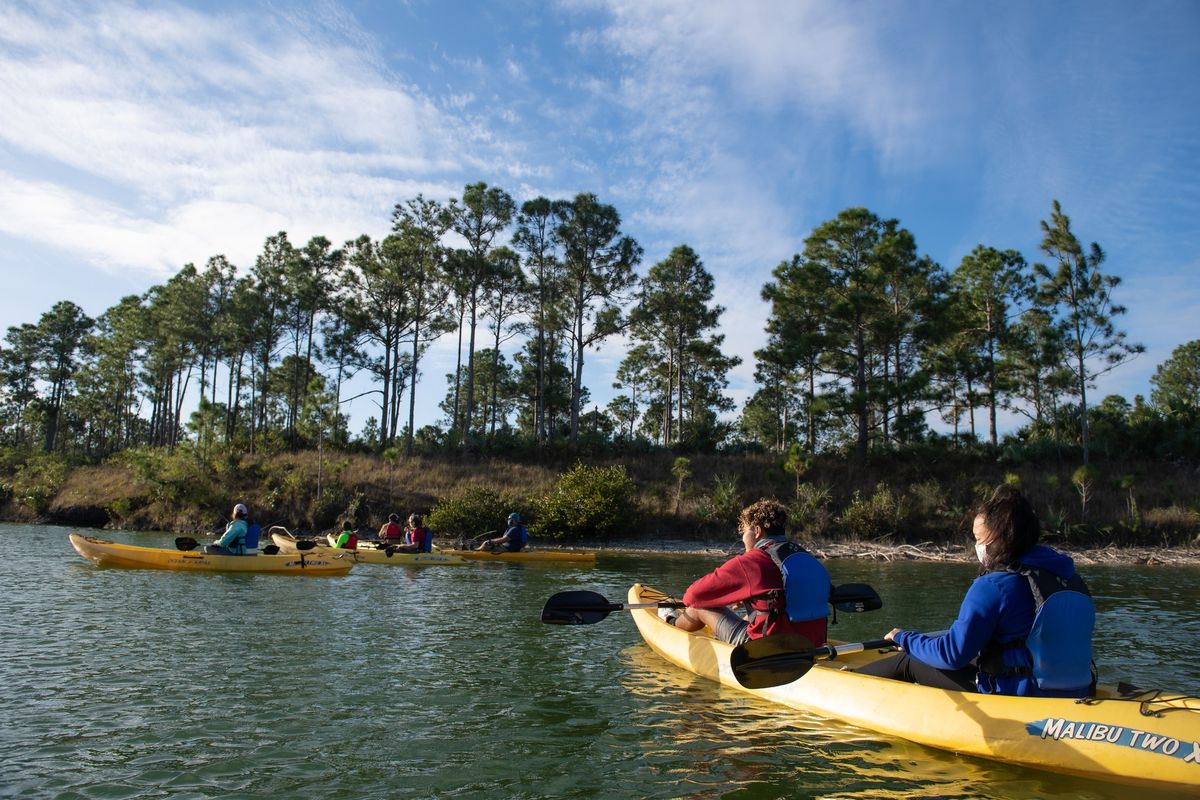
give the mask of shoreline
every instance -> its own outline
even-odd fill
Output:
[[[871,542],[805,544],[806,548],[819,559],[853,559],[871,561],[909,561],[913,560],[937,562],[975,563],[975,556],[964,547],[935,544],[931,542],[915,544],[886,544]],[[1200,566],[1200,547],[1172,547],[1166,548],[1109,546],[1097,548],[1069,548],[1052,545],[1071,556],[1078,565]],[[728,547],[685,540],[666,540],[652,543],[628,540],[602,543],[581,543],[568,545],[534,544],[540,549],[587,549],[610,555],[661,555],[730,558],[738,551],[733,541]]]

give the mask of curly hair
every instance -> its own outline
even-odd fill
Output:
[[[760,526],[766,536],[780,537],[785,535],[788,520],[786,507],[778,501],[764,498],[746,507],[739,515],[739,527],[744,525],[755,526]]]
[[[1002,569],[1016,564],[1019,558],[1039,543],[1040,521],[1030,503],[1017,488],[1002,484],[979,506],[976,515],[980,518],[992,537],[988,545],[989,566]]]

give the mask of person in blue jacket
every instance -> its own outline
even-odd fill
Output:
[[[513,512],[508,515],[506,520],[508,527],[503,535],[486,540],[475,549],[495,552],[517,552],[523,549],[528,543],[528,534],[518,513]]]
[[[1040,522],[1028,500],[1014,487],[1002,486],[980,507],[973,523],[976,555],[981,563],[980,573],[966,593],[957,618],[947,631],[935,635],[895,628],[884,637],[896,643],[902,652],[860,668],[857,672],[947,689],[1011,695],[1081,697],[1090,694],[1094,686],[1091,640],[1095,616],[1091,598],[1070,557],[1039,543]]]

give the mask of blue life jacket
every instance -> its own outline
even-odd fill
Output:
[[[826,617],[832,588],[831,581],[827,572],[821,563],[799,545],[785,540],[768,540],[772,543],[762,546],[782,572],[784,587],[783,591],[784,611],[791,622],[803,622]]]
[[[1039,689],[1055,692],[1093,687],[1095,679],[1092,658],[1092,636],[1095,624],[1095,608],[1088,589],[1078,574],[1063,578],[1047,570],[1023,564],[1010,570],[1027,578],[1035,604],[1035,616],[1030,632],[1026,637],[1002,643],[994,643],[985,648],[979,659],[980,670],[1001,677],[1031,677]],[[1025,647],[1030,653],[1032,668],[1006,666],[1003,662],[1002,651],[1017,647]]]
[[[258,549],[262,529],[260,524],[256,522],[251,522],[248,527],[244,542],[244,550],[248,552]]]
[[[424,537],[418,548],[418,552],[432,552],[432,532],[427,528],[423,527],[419,529],[424,531]],[[415,543],[414,531],[411,530],[406,532],[404,538],[405,544],[410,545]]]
[[[505,534],[510,537],[507,546],[508,550],[514,552],[522,550],[528,544],[528,535],[524,525],[516,525],[508,529]]]

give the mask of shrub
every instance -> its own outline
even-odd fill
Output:
[[[1153,508],[1146,511],[1143,517],[1143,522],[1146,530],[1160,536],[1164,542],[1181,541],[1194,538],[1200,535],[1200,512],[1177,505],[1172,505],[1164,508]]]
[[[884,483],[879,483],[872,497],[865,499],[856,491],[851,501],[836,520],[850,538],[879,540],[888,538],[902,539],[902,531],[908,516],[907,504]]]
[[[822,538],[828,535],[833,517],[832,508],[832,491],[828,486],[802,482],[796,489],[795,499],[788,509],[792,530],[795,535],[813,539]]]
[[[513,496],[500,493],[488,488],[472,486],[442,499],[432,508],[427,519],[428,525],[435,535],[463,540],[477,539],[487,532],[495,534],[498,530],[496,526],[503,524],[508,514],[517,508],[517,501]]]
[[[636,511],[636,489],[624,466],[591,467],[579,464],[559,476],[556,486],[535,504],[535,518],[529,528],[532,535],[558,540],[592,538],[604,539],[631,527],[631,512]]]
[[[24,463],[17,466],[12,476],[4,484],[4,488],[14,501],[36,514],[43,514],[65,481],[68,473],[68,466],[65,460],[55,454],[32,454]]]
[[[743,505],[736,475],[725,475],[719,474],[714,476],[712,491],[701,498],[696,513],[705,523],[723,526],[735,526]]]

